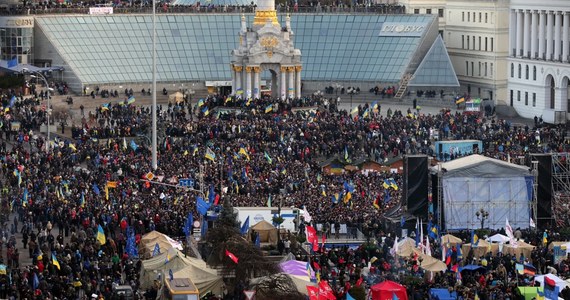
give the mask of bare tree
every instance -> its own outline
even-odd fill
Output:
[[[292,280],[287,274],[279,273],[267,277],[255,284],[254,287],[256,291],[256,299],[259,300],[284,299],[297,300],[302,300],[306,299],[306,296],[298,291],[297,288]]]

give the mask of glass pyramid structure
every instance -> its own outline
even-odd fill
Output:
[[[440,35],[438,35],[431,47],[417,69],[412,79],[407,86],[416,87],[459,87],[459,83],[450,58],[446,50],[445,45]]]

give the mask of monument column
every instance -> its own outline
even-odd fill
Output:
[[[555,11],[555,18],[554,39],[554,56],[553,60],[555,61],[559,61],[560,59],[561,51],[561,35],[562,21],[562,17],[561,12],[557,11],[556,13]]]
[[[544,59],[545,45],[545,33],[546,19],[545,12],[541,10],[540,12],[539,10],[539,33],[538,31],[539,40],[538,47],[539,45],[538,55],[539,59]]]
[[[236,80],[235,84],[236,84],[235,90],[235,94],[240,98],[242,98],[243,90],[242,86],[243,68],[242,66],[234,66],[234,68],[236,75]]]
[[[295,97],[297,98],[301,98],[301,76],[302,66],[295,66]]]
[[[251,98],[252,96],[252,67],[248,66],[246,66],[246,85],[245,90],[246,94],[246,98]]]
[[[256,66],[257,67],[253,67],[253,72],[254,79],[253,77],[254,82],[253,85],[253,89],[254,99],[259,99],[260,97],[260,67]]]
[[[520,57],[523,47],[523,14],[521,10],[517,10],[517,14],[516,23],[517,27],[516,32],[516,57]]]
[[[289,98],[293,98],[295,96],[294,92],[294,74],[295,68],[293,67],[287,67],[288,77],[288,96]]]
[[[236,73],[235,68],[233,64],[230,64],[231,73],[232,81],[232,88],[231,95],[236,95],[237,88],[236,85]]]
[[[281,78],[280,91],[281,91],[280,96],[283,99],[285,99],[287,94],[287,90],[286,77],[287,67],[281,66],[280,69],[280,80]]]
[[[529,52],[530,54],[530,47],[531,43],[530,36],[530,31],[531,17],[530,12],[531,11],[528,10],[524,11],[524,16],[523,43],[523,57],[530,57]]]
[[[553,54],[553,30],[554,16],[552,11],[547,11],[547,25],[546,29],[547,33],[546,44],[546,60],[552,60]]]
[[[533,10],[531,13],[532,13],[531,32],[531,53],[530,57],[531,59],[535,59],[536,57],[537,49],[538,43],[537,45],[538,37],[537,39],[538,25],[538,12]]]
[[[562,32],[563,30],[562,37],[563,42],[562,49],[562,61],[564,62],[568,62],[569,50],[569,30],[570,14],[566,12],[563,12],[563,19],[564,17],[563,26],[564,26]]]

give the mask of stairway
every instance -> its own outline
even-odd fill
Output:
[[[412,79],[412,74],[408,73],[402,77],[402,78],[400,82],[398,90],[394,97],[397,99],[401,99],[405,92],[406,92],[409,81]]]

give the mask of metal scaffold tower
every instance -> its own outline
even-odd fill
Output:
[[[558,226],[566,226],[570,225],[567,219],[570,205],[570,166],[569,161],[570,157],[570,153],[552,153],[552,193],[553,191],[552,200],[552,211],[554,220]]]

